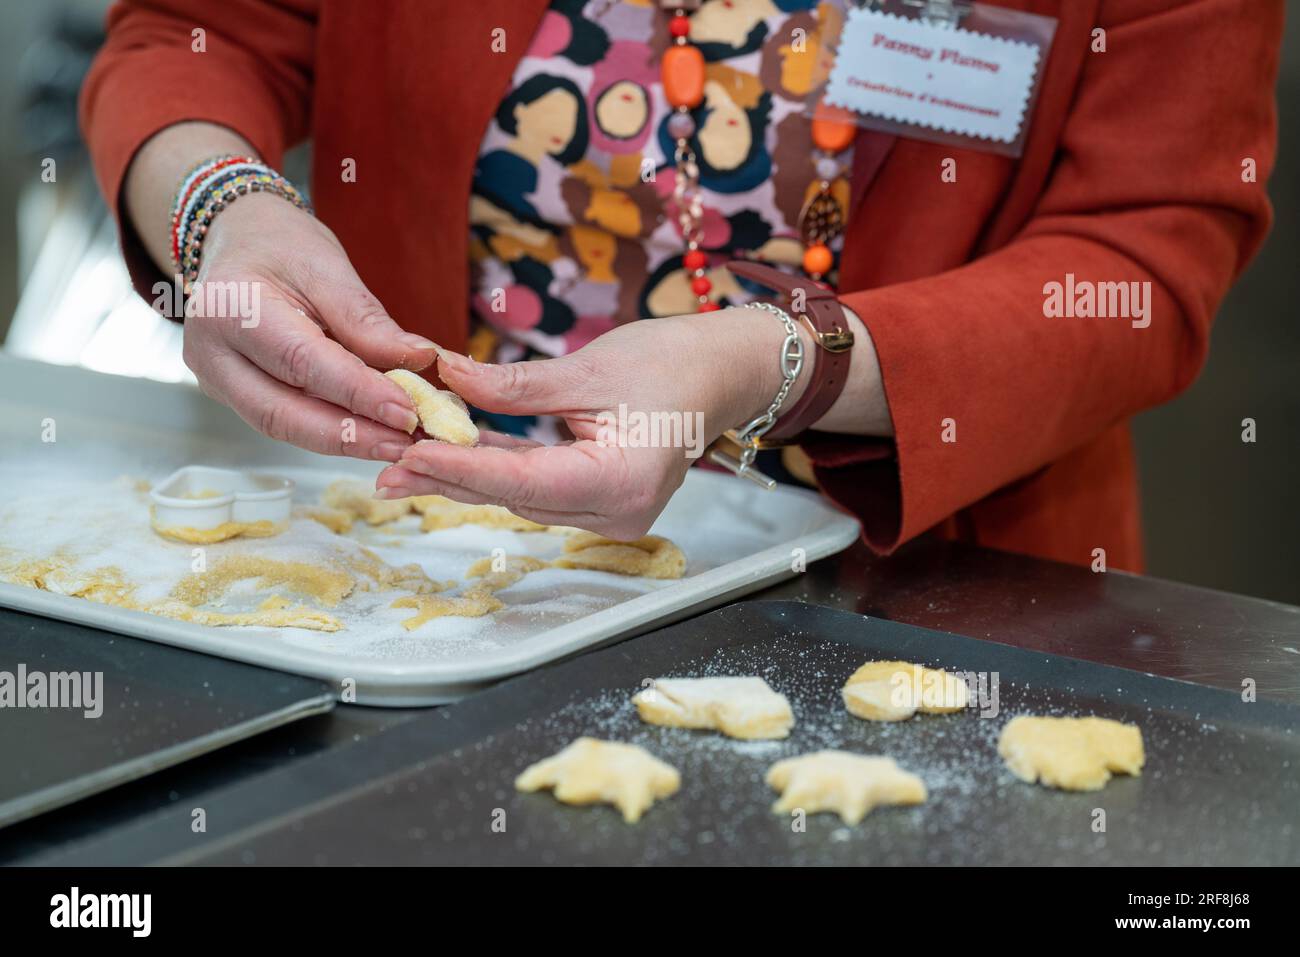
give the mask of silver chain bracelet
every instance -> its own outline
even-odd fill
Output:
[[[769,490],[774,489],[776,482],[753,466],[763,437],[777,422],[778,413],[802,370],[805,356],[804,347],[795,322],[785,310],[766,302],[750,302],[744,307],[766,311],[777,317],[785,328],[786,334],[779,360],[783,379],[775,398],[763,413],[741,428],[729,430],[723,436],[739,448],[739,458],[716,448],[709,451],[709,460],[740,476],[749,479]]]

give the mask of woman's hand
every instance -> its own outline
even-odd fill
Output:
[[[376,484],[390,498],[437,493],[465,503],[502,505],[521,516],[545,524],[574,525],[618,539],[634,539],[646,533],[706,446],[726,430],[748,422],[765,411],[782,383],[779,360],[785,332],[774,318],[753,310],[729,309],[701,315],[644,320],[622,325],[574,353],[560,358],[498,365],[480,364],[456,353],[440,352],[438,371],[443,381],[472,405],[490,412],[524,415],[547,414],[562,416],[576,440],[552,447],[485,432],[480,447],[466,448],[428,440],[411,446],[397,464],[382,471]],[[683,428],[659,438],[677,439],[675,446],[648,445],[636,431],[637,423],[680,421]],[[786,405],[795,402],[807,376],[801,376]],[[619,436],[620,408],[631,429]]]
[[[251,193],[238,199],[216,217],[207,235],[193,307],[185,322],[184,358],[205,394],[233,408],[244,420],[263,434],[321,453],[397,462],[412,440],[406,431],[418,422],[407,394],[377,369],[425,369],[436,357],[433,342],[402,331],[360,280],[335,236],[319,221],[277,196]],[[255,305],[252,317],[230,307],[232,302]],[[223,290],[222,296],[209,295],[205,290]]]

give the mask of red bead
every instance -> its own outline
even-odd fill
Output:
[[[716,311],[721,308],[717,303],[707,302],[699,306],[699,312],[705,312]]]
[[[712,287],[710,280],[705,277],[697,277],[691,281],[691,288],[694,294],[698,296],[705,296],[711,291]]]
[[[676,38],[683,38],[688,36],[690,31],[690,21],[685,15],[676,15],[671,18],[669,25],[669,29],[672,36]]]
[[[683,264],[686,269],[693,272],[702,269],[706,266],[707,259],[704,253],[698,250],[688,250],[683,257]]]

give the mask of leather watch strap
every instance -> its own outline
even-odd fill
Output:
[[[791,316],[808,327],[816,345],[810,382],[797,402],[781,416],[764,437],[765,442],[774,444],[789,440],[810,428],[826,414],[841,394],[848,377],[854,336],[846,323],[844,312],[832,290],[810,279],[792,276],[769,266],[747,261],[734,261],[727,264],[728,270],[735,276],[747,279],[779,294],[782,299],[781,305],[789,311]]]

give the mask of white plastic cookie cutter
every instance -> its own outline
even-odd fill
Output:
[[[241,535],[260,537],[278,534],[287,528],[290,516],[294,483],[284,477],[202,466],[193,465],[180,468],[151,490],[151,525],[160,535],[188,542],[214,542]]]

